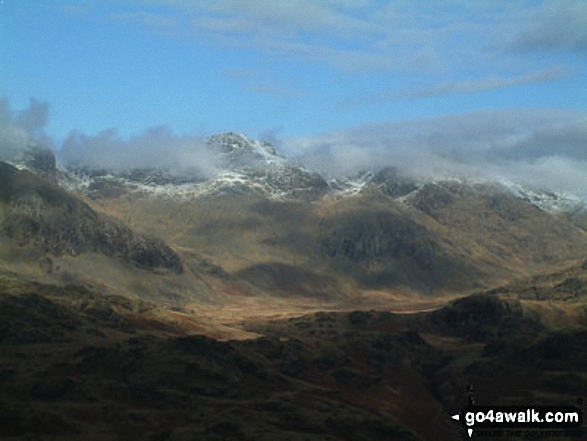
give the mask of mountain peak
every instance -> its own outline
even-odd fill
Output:
[[[207,144],[210,149],[221,154],[225,163],[224,165],[229,168],[255,168],[262,165],[268,161],[284,161],[282,157],[278,156],[274,148],[271,144],[265,142],[254,140],[243,134],[238,134],[231,132],[215,135],[209,139]]]

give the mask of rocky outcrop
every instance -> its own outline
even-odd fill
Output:
[[[324,225],[325,234],[320,243],[321,249],[330,257],[341,256],[356,262],[363,262],[384,257],[396,258],[405,257],[413,259],[419,267],[426,268],[430,266],[436,250],[436,245],[424,228],[404,217],[398,216],[386,211],[380,211],[369,213],[346,214]]]
[[[405,196],[417,189],[419,189],[417,183],[412,179],[402,176],[396,167],[385,167],[374,176],[371,182],[385,194],[394,198]]]
[[[428,319],[433,326],[442,328],[472,341],[483,341],[491,338],[503,332],[509,321],[521,321],[523,317],[522,305],[517,301],[507,302],[491,295],[484,294],[470,296],[459,299],[447,306],[431,313]]]
[[[439,239],[424,226],[406,216],[390,210],[348,212],[335,215],[322,220],[318,249],[318,254],[327,257],[330,265],[351,277],[365,288],[378,289],[400,286],[407,286],[422,292],[431,293],[436,289],[462,289],[471,275],[475,272],[467,261],[448,254],[446,249]]]
[[[449,206],[454,200],[458,198],[458,191],[461,187],[457,184],[449,183],[427,183],[417,192],[411,200],[411,205],[430,216],[436,218],[438,217],[438,211],[443,208]]]
[[[137,234],[128,227],[117,221],[95,212],[88,205],[52,183],[27,171],[21,171],[6,163],[0,163],[0,200],[6,204],[6,213],[2,226],[7,235],[13,240],[22,245],[31,244],[45,252],[56,256],[66,254],[74,255],[86,252],[96,252],[111,256],[122,257],[137,266],[149,269],[164,268],[177,272],[182,272],[182,264],[178,255],[161,240]]]
[[[280,158],[273,147],[269,143],[256,141],[250,139],[244,135],[233,133],[227,133],[212,136],[208,141],[207,145],[214,155],[219,153],[223,168],[233,170],[247,168],[256,168],[263,165],[268,159],[272,159],[276,160]]]
[[[23,157],[24,163],[27,167],[35,171],[51,177],[54,179],[56,172],[56,160],[52,151],[48,148],[36,145],[31,145],[25,152]]]

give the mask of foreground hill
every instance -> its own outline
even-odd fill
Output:
[[[28,283],[2,278],[0,282],[0,436],[4,439],[112,440],[131,437],[153,440],[275,440],[451,440],[468,438],[461,427],[449,418],[468,402],[467,386],[473,383],[477,404],[547,405],[560,404],[572,405],[587,392],[584,367],[587,360],[587,319],[584,295],[577,294],[573,300],[535,301],[520,300],[518,291],[508,287],[507,297],[485,294],[462,298],[430,313],[396,314],[385,311],[322,312],[284,320],[249,319],[244,325],[249,339],[221,342],[199,334],[179,315],[149,302],[105,295],[85,287]],[[585,292],[586,269],[573,269],[579,294]],[[561,436],[556,439],[583,439],[584,431],[572,438]],[[520,439],[503,435],[500,439]]]

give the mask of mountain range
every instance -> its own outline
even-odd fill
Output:
[[[587,218],[585,200],[510,183],[453,178],[415,178],[392,166],[344,177],[324,177],[279,155],[271,145],[231,133],[211,137],[205,145],[215,159],[213,168],[181,167],[174,169],[98,169],[78,164],[60,165],[51,152],[36,145],[0,167],[0,344],[4,348],[0,378],[0,435],[8,439],[120,439],[135,434],[151,440],[216,439],[468,439],[465,430],[449,420],[466,399],[466,383],[475,382],[485,403],[572,401],[584,394],[587,315]]]
[[[195,197],[233,192],[253,192],[273,200],[314,200],[343,197],[356,194],[370,186],[375,186],[389,196],[399,198],[419,190],[426,184],[446,181],[459,182],[464,185],[493,184],[546,211],[553,212],[565,212],[584,211],[587,203],[576,196],[546,191],[537,191],[512,182],[500,182],[474,181],[456,178],[444,179],[431,177],[426,179],[414,179],[392,166],[386,166],[375,172],[369,170],[358,173],[353,176],[341,176],[326,178],[279,155],[269,143],[252,140],[243,134],[227,133],[210,137],[206,144],[207,152],[217,159],[213,172],[203,173],[197,168],[186,166],[171,170],[162,168],[94,168],[82,165],[70,165],[60,168],[59,179],[63,186],[90,194],[108,196],[123,191],[131,191],[161,195]],[[35,168],[56,166],[54,160],[43,158],[43,151],[37,151],[35,160],[28,159],[28,163]],[[44,159],[48,164],[40,165]]]

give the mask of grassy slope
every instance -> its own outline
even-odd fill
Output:
[[[302,297],[314,293],[316,297],[349,298],[370,290],[407,293],[415,291],[426,294],[449,294],[498,286],[512,279],[570,266],[587,254],[587,234],[563,216],[555,216],[541,211],[529,204],[494,189],[485,189],[482,196],[472,191],[448,187],[449,196],[444,198],[425,192],[406,206],[373,189],[357,197],[311,204],[267,201],[255,196],[225,196],[212,199],[178,200],[134,195],[100,199],[91,202],[94,208],[125,220],[135,229],[161,237],[182,252],[182,257],[189,262],[191,255],[197,255],[228,273],[252,283],[263,291],[297,291]]]

